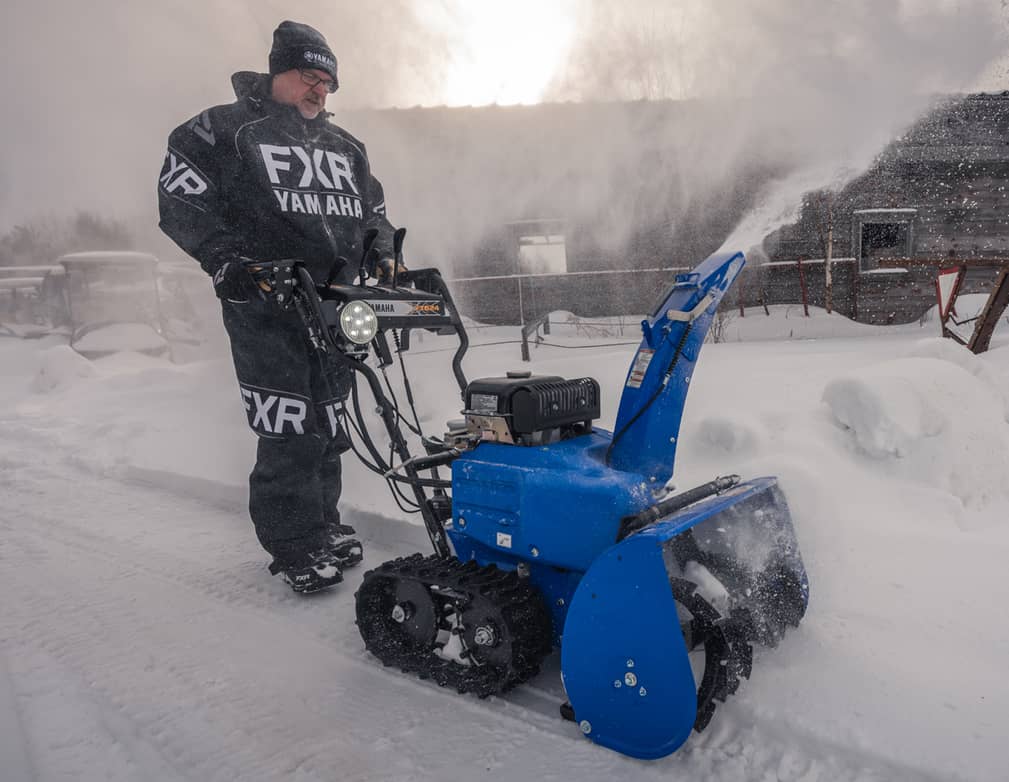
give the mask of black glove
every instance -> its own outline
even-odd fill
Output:
[[[215,293],[219,299],[239,303],[245,303],[254,298],[262,299],[263,295],[250,273],[240,261],[234,260],[225,263],[213,274],[213,282]]]
[[[240,261],[247,273],[254,282],[261,298],[274,301],[283,308],[290,306],[294,289],[296,285],[296,279],[294,268],[297,261],[293,259],[288,259],[272,261],[258,261],[242,257]]]
[[[385,257],[376,262],[374,270],[374,275],[379,284],[391,284],[393,276],[393,270],[395,269],[397,275],[408,270],[403,263],[396,264],[395,260],[390,257]]]

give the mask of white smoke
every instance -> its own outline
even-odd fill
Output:
[[[1007,44],[1004,3],[988,0],[852,0],[809,3],[793,0],[724,0],[716,4],[699,0],[618,2],[614,0],[594,0],[584,8],[581,33],[567,69],[556,81],[551,95],[560,99],[645,99],[670,98],[699,100],[721,108],[721,121],[699,134],[684,133],[682,127],[667,128],[670,146],[678,150],[688,198],[703,193],[712,181],[733,173],[754,156],[788,163],[784,177],[764,194],[756,214],[751,214],[725,244],[739,250],[758,243],[767,232],[794,216],[804,190],[843,184],[844,178],[861,172],[890,140],[922,114],[939,95],[1009,87],[1004,67]]]

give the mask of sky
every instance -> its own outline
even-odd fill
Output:
[[[1009,553],[1009,340],[997,332],[991,352],[978,356],[940,337],[935,319],[900,327],[868,327],[813,308],[779,306],[728,317],[721,344],[705,344],[691,380],[673,477],[681,489],[727,474],[779,476],[810,582],[809,612],[775,649],[757,648],[752,676],[676,754],[655,762],[634,761],[589,743],[556,709],[563,697],[556,658],[538,678],[503,697],[478,701],[384,667],[365,651],[354,622],[354,594],[364,570],[397,556],[431,551],[423,531],[397,510],[383,482],[349,457],[344,462],[343,516],[364,538],[365,563],[335,589],[305,600],[271,575],[247,517],[247,479],[256,451],[224,345],[181,364],[125,352],[90,363],[56,334],[37,340],[0,339],[0,594],[0,746],[4,782],[240,780],[456,781],[661,782],[677,779],[735,782],[1003,782],[1009,703],[1006,557]],[[613,427],[621,388],[641,334],[633,320],[574,322],[555,312],[550,339],[522,363],[515,328],[473,328],[463,367],[469,378],[498,376],[507,369],[600,380],[603,428]],[[405,358],[425,432],[437,434],[458,413],[459,399],[449,367],[451,339],[418,334]]]
[[[718,101],[726,121],[701,135],[672,127],[664,128],[693,181],[701,182],[724,174],[752,139],[772,134],[800,166],[845,157],[862,162],[920,113],[933,93],[1009,87],[1002,64],[1007,45],[1004,11],[996,0],[902,0],[807,3],[797,0],[703,2],[699,0],[552,0],[391,0],[381,3],[311,0],[298,4],[298,18],[324,31],[340,61],[341,88],[328,107],[337,114],[349,108],[672,98]],[[0,76],[7,120],[0,132],[0,232],[31,218],[86,209],[126,220],[153,222],[155,179],[169,130],[208,106],[232,101],[228,76],[237,69],[265,69],[272,29],[292,12],[290,5],[274,0],[252,4],[236,0],[209,0],[200,3],[40,0],[5,4],[0,13],[0,49],[9,65]],[[436,156],[467,158],[467,150],[432,150]],[[466,163],[478,172],[484,162],[477,156]]]

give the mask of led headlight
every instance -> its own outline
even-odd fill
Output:
[[[353,343],[363,345],[369,343],[376,335],[378,322],[374,309],[366,301],[350,301],[343,308],[340,314],[340,329],[344,337]]]

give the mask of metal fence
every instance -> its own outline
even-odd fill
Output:
[[[674,267],[663,269],[617,270],[552,274],[522,274],[460,278],[449,281],[461,312],[473,319],[487,324],[525,326],[552,312],[569,312],[581,318],[645,315],[652,310],[677,274],[689,271],[688,267]],[[890,268],[861,273],[854,258],[839,258],[832,261],[832,311],[860,322],[879,324],[908,323],[918,319],[935,302],[934,283],[938,265],[909,259],[891,261]],[[722,303],[723,308],[761,307],[777,304],[801,304],[825,307],[825,261],[818,259],[747,266]],[[970,280],[981,292],[989,287],[997,269],[979,269]]]

